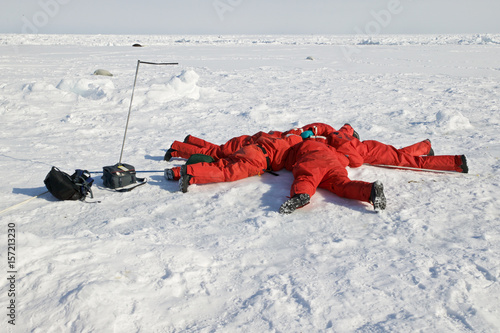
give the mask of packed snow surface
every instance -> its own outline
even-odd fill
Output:
[[[18,35],[0,35],[0,163],[3,173],[0,194],[1,331],[24,332],[500,332],[500,62],[500,35],[375,36],[369,39],[352,36],[156,36]],[[348,170],[351,179],[383,182],[388,209],[377,214],[369,204],[337,197],[320,189],[308,205],[285,217],[276,212],[289,194],[292,176],[287,170],[235,182],[190,186],[188,194],[179,192],[177,183],[164,180],[163,169],[185,163],[179,158],[167,163],[162,158],[172,142],[190,134],[220,144],[235,136],[273,130],[284,130],[320,121],[338,128],[349,122],[363,139],[373,139],[399,147],[430,138],[436,155],[467,155],[470,174],[421,172],[364,166]],[[58,201],[50,193],[28,200],[46,191],[43,180],[53,165],[70,174],[76,169],[89,169],[95,179],[94,198],[86,202]],[[138,60],[153,62],[179,62],[168,66],[140,64],[122,162],[132,164],[149,183],[124,194],[103,188],[100,171],[119,160]],[[114,76],[93,75],[100,68]],[[15,249],[10,246],[15,232]],[[133,48],[135,42],[146,47]]]

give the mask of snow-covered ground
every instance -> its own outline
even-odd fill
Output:
[[[499,35],[376,36],[369,39],[353,36],[136,36],[18,35],[0,35],[0,165],[4,174],[0,187],[0,282],[1,331],[24,332],[500,332],[500,50]],[[171,142],[192,134],[220,144],[237,135],[285,129],[321,121],[338,128],[348,121],[364,139],[374,139],[400,147],[429,138],[437,154],[466,154],[471,172],[467,175],[406,171],[365,166],[348,170],[352,179],[383,182],[388,202],[386,212],[375,213],[370,205],[337,197],[320,189],[309,205],[285,217],[276,212],[289,193],[292,175],[282,170],[279,177],[268,174],[231,183],[193,185],[186,194],[179,193],[177,183],[164,180],[162,169],[182,164],[183,160],[162,161]],[[136,167],[149,183],[124,194],[103,188],[99,172],[119,159],[137,61],[179,62],[179,66],[140,66],[123,161]],[[90,169],[96,180],[93,189],[96,203],[58,201],[49,194],[24,202],[46,190],[42,181],[53,165],[71,174],[76,169]],[[7,246],[15,230],[15,264]],[[98,69],[110,70],[112,77],[91,75]],[[13,312],[16,326],[8,323]],[[146,46],[133,48],[135,42]]]

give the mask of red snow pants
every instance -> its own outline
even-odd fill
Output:
[[[426,155],[430,152],[431,146],[431,144],[429,140],[426,140],[419,142],[409,146],[403,148],[397,149],[399,152],[407,154],[413,156],[421,156]]]
[[[191,135],[188,135],[184,141],[185,142],[174,141],[170,148],[176,150],[172,154],[173,157],[188,158],[194,154],[205,154],[217,159],[225,158],[235,152],[243,146],[252,143],[250,140],[252,136],[246,135],[233,138],[224,144],[220,145],[217,145]]]
[[[262,149],[256,145],[249,145],[243,147],[239,150],[228,157],[224,158],[212,163],[205,163],[205,162],[193,164],[187,166],[187,174],[193,176],[190,181],[190,184],[202,184],[222,182],[230,182],[257,175],[262,174],[268,167],[268,160]],[[174,173],[178,172],[179,167],[173,168]]]
[[[367,140],[362,142],[366,149],[362,149],[365,151],[363,158],[365,163],[376,165],[388,165],[426,169],[463,172],[460,166],[462,163],[461,156],[457,155],[423,156],[414,156],[420,153],[427,142],[428,148],[424,151],[427,153],[431,147],[429,141],[424,141],[402,149],[396,149],[395,147],[372,140]]]
[[[297,160],[292,170],[294,177],[294,181],[291,187],[290,196],[292,197],[296,194],[307,193],[312,197],[315,193],[318,187],[328,190],[341,197],[369,202],[372,184],[362,181],[353,181],[348,178],[348,173],[346,169],[347,163],[340,158],[337,152],[332,148],[320,142],[308,140],[301,143],[299,149],[304,151],[297,153]]]

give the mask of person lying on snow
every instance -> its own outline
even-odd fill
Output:
[[[210,156],[215,160],[221,159],[229,156],[244,146],[252,144],[262,136],[268,136],[272,137],[283,138],[288,135],[295,134],[299,135],[306,131],[311,131],[316,136],[325,136],[333,132],[337,132],[335,129],[329,125],[321,123],[313,123],[302,127],[289,130],[285,132],[275,131],[271,131],[267,133],[261,131],[253,135],[244,135],[233,138],[221,145],[214,144],[191,135],[186,136],[183,142],[178,141],[174,141],[164,156],[164,160],[168,162],[173,157],[185,158],[186,159],[195,154],[201,154]],[[345,124],[338,132],[348,134],[349,136],[358,135],[349,124]]]
[[[190,164],[190,159],[196,155],[209,157],[210,159],[205,159],[207,163],[210,160],[214,162],[224,158],[235,157],[233,155],[242,148],[251,145],[259,144],[261,141],[266,142],[275,139],[285,139],[290,136],[295,136],[294,140],[302,140],[300,136],[293,134],[285,135],[281,132],[273,131],[266,133],[261,131],[251,136],[249,135],[245,135],[233,138],[226,143],[221,145],[217,145],[190,135],[185,138],[184,143],[176,141],[171,145],[177,149],[170,148],[166,155],[168,154],[172,157],[179,157],[188,159],[188,164]],[[171,169],[165,169],[165,177],[168,180],[178,180],[180,177],[180,168],[173,168]]]
[[[327,138],[328,144],[350,156],[353,160],[356,159],[358,163],[350,164],[351,167],[358,167],[365,163],[373,165],[386,165],[445,171],[454,171],[464,173],[468,173],[467,158],[463,155],[442,155],[436,156],[433,150],[429,139],[423,141],[404,148],[398,149],[393,146],[384,144],[378,141],[372,140],[361,141],[357,138],[346,133],[332,132]],[[302,138],[312,137],[311,132],[302,134]],[[354,158],[355,154],[358,157]]]
[[[341,146],[351,141],[353,147],[361,156],[363,160],[360,165],[349,165],[352,167],[357,167],[364,163],[376,165],[382,165],[401,166],[437,170],[454,171],[468,173],[466,157],[463,155],[429,157],[435,155],[429,139],[414,144],[404,148],[396,149],[395,147],[373,140],[360,141],[359,135],[349,124],[345,124],[338,132],[330,125],[323,123],[313,123],[308,125],[288,131],[287,133],[291,133],[300,134],[304,139],[311,138],[317,139],[322,138],[327,139],[328,143],[337,149]],[[345,153],[349,155],[349,149],[344,148]]]
[[[183,142],[178,141],[174,141],[171,146],[167,151],[164,158],[165,161],[170,161],[172,157],[176,157],[188,159],[191,156],[195,154],[201,154],[209,156],[216,160],[228,157],[242,147],[253,144],[262,136],[280,138],[284,137],[283,132],[271,131],[267,133],[261,131],[253,135],[244,135],[232,138],[222,145],[217,145],[191,135],[187,135]]]
[[[287,170],[292,171],[294,179],[290,192],[290,199],[284,202],[278,211],[282,214],[290,214],[298,208],[302,207],[309,203],[311,198],[315,194],[317,187],[322,188],[330,191],[341,197],[357,200],[370,203],[374,206],[375,210],[384,210],[386,206],[386,199],[383,190],[383,185],[379,180],[372,183],[361,181],[353,181],[349,179],[346,165],[360,163],[355,160],[351,161],[350,157],[319,140],[310,139],[297,144],[291,148],[286,160],[285,166]],[[354,156],[351,158],[358,158],[358,156]]]
[[[188,190],[188,186],[192,184],[202,184],[222,182],[230,182],[261,174],[267,171],[277,171],[283,168],[290,148],[296,144],[303,141],[301,136],[292,134],[284,138],[262,135],[252,144],[244,146],[229,156],[210,163],[204,162],[176,167],[166,170],[165,174],[167,179],[174,180],[179,176],[179,188],[185,194]]]

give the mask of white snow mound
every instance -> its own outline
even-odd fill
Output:
[[[200,88],[197,84],[200,76],[193,70],[183,70],[179,75],[172,77],[168,83],[164,85],[160,84],[154,84],[149,87],[147,95],[148,98],[159,102],[164,102],[184,98],[189,98],[197,101],[200,97]]]
[[[80,79],[76,80],[70,79],[62,79],[57,86],[57,88],[63,91],[71,92],[88,99],[97,100],[104,98],[110,94],[115,88],[113,82],[109,79]]]
[[[464,130],[473,128],[468,118],[461,113],[457,111],[445,110],[441,110],[436,115],[436,123],[437,127],[446,132]]]

